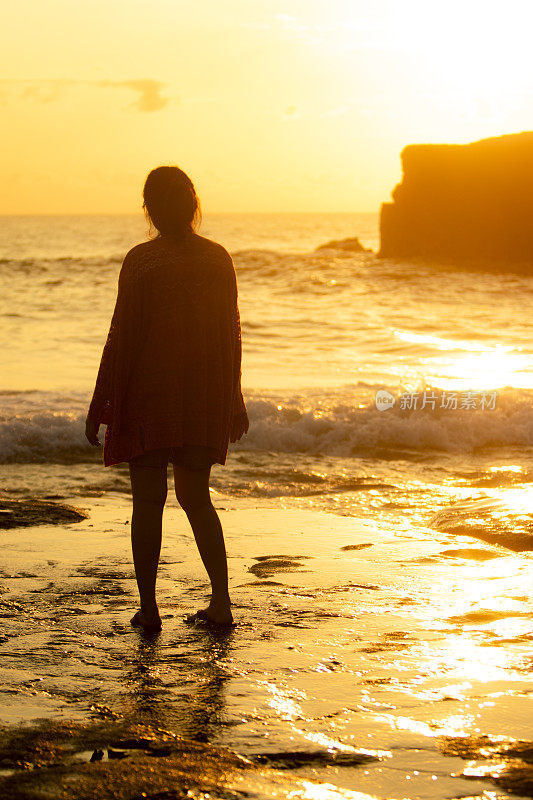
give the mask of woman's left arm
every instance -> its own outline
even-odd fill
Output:
[[[242,339],[236,275],[232,259],[228,254],[230,263],[229,278],[229,290],[233,354],[233,412],[230,429],[230,441],[234,442],[241,438],[249,429],[249,421],[246,407],[242,392],[241,383],[242,349]]]

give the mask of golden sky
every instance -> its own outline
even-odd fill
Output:
[[[17,0],[3,7],[0,85],[2,145],[0,153],[0,213],[131,213],[140,209],[142,183],[149,169],[160,164],[177,164],[191,175],[206,213],[225,211],[376,211],[400,177],[399,151],[409,142],[461,142],[533,128],[533,66],[530,41],[533,19],[533,0],[363,0],[131,0]]]

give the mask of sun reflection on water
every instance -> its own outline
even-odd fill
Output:
[[[443,352],[442,357],[420,355],[419,362],[425,373],[424,378],[430,385],[444,389],[462,391],[470,389],[479,391],[507,387],[533,389],[533,359],[531,355],[522,352],[522,348],[509,345],[486,345],[478,341],[470,340],[457,340],[400,330],[393,330],[394,336],[404,342],[428,347]]]

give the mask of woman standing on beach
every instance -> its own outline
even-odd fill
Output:
[[[157,237],[133,247],[126,255],[119,275],[117,299],[86,421],[86,437],[92,445],[99,446],[98,429],[105,423],[104,466],[129,463],[133,504],[131,531],[133,556],[141,607],[130,623],[153,631],[162,628],[154,590],[161,546],[162,516],[167,494],[167,461],[173,463],[176,497],[188,517],[203,562],[211,582],[212,593],[209,605],[192,617],[219,624],[233,623],[228,587],[227,562],[222,527],[209,493],[210,470],[214,463],[225,464],[229,441],[237,441],[248,429],[249,423],[241,389],[241,334],[235,270],[229,253],[220,245],[194,232],[199,218],[199,204],[193,184],[183,171],[171,165],[152,170],[145,181],[143,206],[148,219],[158,231]]]

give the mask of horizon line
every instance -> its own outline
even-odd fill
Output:
[[[309,211],[298,210],[266,211],[212,211],[203,213],[204,218],[213,215],[233,214],[238,215],[251,215],[300,214],[305,214],[309,215],[316,214],[378,214],[380,209],[370,210],[331,210]],[[130,212],[126,211],[114,212],[83,211],[81,212],[0,212],[0,217],[19,217],[30,216],[34,217],[85,216],[136,216],[143,217],[142,212]]]

